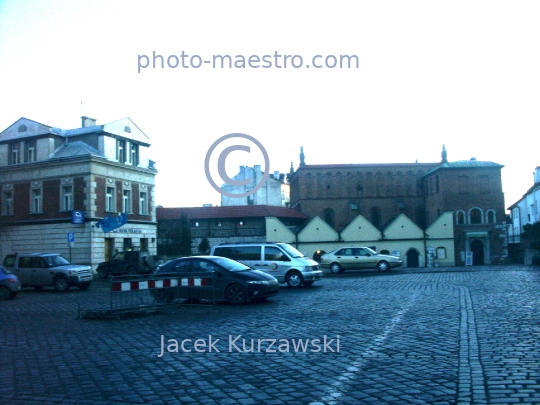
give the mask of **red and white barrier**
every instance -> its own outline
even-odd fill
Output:
[[[161,288],[182,287],[186,287],[190,286],[197,287],[205,287],[211,285],[206,278],[174,278],[170,279],[149,280],[139,281],[112,282],[112,291],[117,292],[125,291],[142,290]]]

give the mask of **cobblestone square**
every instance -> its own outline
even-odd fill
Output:
[[[1,368],[0,403],[20,405],[27,404],[305,404],[540,404],[540,268],[527,266],[483,267],[397,270],[385,273],[352,271],[337,275],[326,274],[321,283],[298,289],[282,287],[279,294],[265,303],[240,306],[221,305],[194,305],[161,310],[157,313],[116,319],[77,319],[78,307],[87,308],[108,303],[110,282],[97,279],[87,292],[73,288],[67,293],[26,289],[14,300],[0,302],[0,333]]]

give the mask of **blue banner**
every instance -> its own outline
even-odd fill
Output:
[[[104,233],[108,233],[115,229],[119,228],[127,223],[127,213],[123,213],[113,218],[109,215],[105,218],[102,219],[96,223],[96,227],[101,228]]]

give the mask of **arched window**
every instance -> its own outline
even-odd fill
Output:
[[[377,208],[372,208],[371,213],[371,223],[378,229],[382,228],[381,227],[381,214],[379,209]]]
[[[496,223],[496,219],[495,212],[494,210],[488,210],[486,214],[486,223],[490,224],[494,224]]]
[[[469,215],[469,223],[472,224],[482,224],[482,214],[481,210],[477,208],[474,208],[470,210]]]
[[[462,211],[458,211],[456,214],[456,224],[459,225],[464,225],[465,223],[465,213]]]
[[[324,214],[324,218],[325,222],[333,228],[334,226],[334,213],[332,209],[325,209]]]

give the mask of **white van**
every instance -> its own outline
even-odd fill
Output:
[[[218,245],[213,247],[210,254],[214,256],[220,256],[229,258],[235,260],[253,268],[260,270],[272,275],[281,283],[286,283],[291,287],[298,287],[302,285],[309,286],[322,278],[323,273],[319,265],[316,261],[310,259],[289,244],[283,243],[227,243]]]

